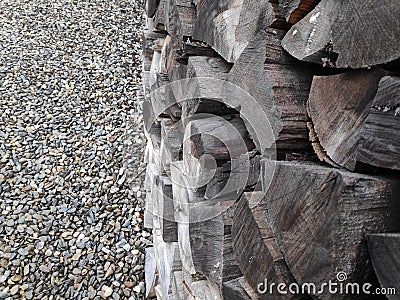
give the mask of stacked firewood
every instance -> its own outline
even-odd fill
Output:
[[[354,299],[354,295],[328,293],[328,289],[321,292],[310,289],[292,294],[287,287],[312,283],[318,288],[329,282],[370,283],[377,287],[400,287],[400,269],[390,266],[400,262],[400,176],[400,70],[397,60],[400,56],[400,6],[393,1],[333,0],[147,0],[143,50],[144,118],[147,138],[146,159],[147,164],[145,226],[153,229],[153,246],[146,251],[146,296],[162,299]],[[267,282],[281,285],[286,293],[264,289]]]

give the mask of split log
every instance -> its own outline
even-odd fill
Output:
[[[242,104],[240,112],[250,133],[260,152],[271,147],[272,143],[271,139],[276,142],[276,148],[280,151],[286,150],[299,151],[309,151],[310,147],[308,140],[306,103],[313,75],[320,70],[307,65],[299,64],[284,51],[280,45],[280,39],[283,35],[283,31],[270,29],[265,33],[261,33],[242,54],[230,71],[229,81],[250,93],[251,97],[246,104]],[[229,95],[229,91],[226,91],[230,99],[236,100],[234,95]],[[275,134],[274,138],[270,137],[271,133]],[[266,145],[261,147],[260,142]],[[267,126],[271,127],[266,131]]]
[[[400,120],[396,113],[397,107],[400,103],[400,80],[396,77],[384,77],[388,72],[378,69],[369,71],[357,71],[331,76],[315,76],[313,82],[308,102],[308,112],[313,124],[313,129],[323,150],[333,166],[340,166],[350,170],[355,170],[358,162],[365,163],[378,167],[400,169],[399,160],[400,151],[399,136]],[[316,152],[321,152],[317,148]]]
[[[232,0],[222,1],[205,0],[201,5],[201,9],[199,10],[193,34],[194,39],[208,43],[215,50],[228,62],[235,62],[246,47],[251,39],[255,37],[256,33],[273,23],[274,17],[272,6],[267,0],[255,1]]]
[[[240,277],[227,282],[223,283],[223,296],[224,300],[257,300],[261,299],[258,296],[246,281],[244,277]]]
[[[205,199],[229,199],[237,198],[239,193],[241,193],[243,189],[252,189],[257,185],[260,179],[260,164],[261,156],[255,151],[254,151],[241,155],[237,159],[233,159],[217,169],[214,175],[207,184],[205,192]]]
[[[162,240],[162,236],[158,232],[153,230],[153,236],[154,252],[156,260],[158,273],[158,283],[155,289],[160,299],[173,299],[171,296],[173,290],[172,285],[173,287],[172,276],[173,272],[181,270],[181,266],[178,253],[179,253],[178,246],[176,242],[172,243],[167,243]]]
[[[181,48],[177,51],[178,54],[177,61],[181,63],[186,64],[188,63],[188,58],[192,56],[202,56],[215,57],[219,55],[207,44],[202,42],[190,40],[191,39],[186,39],[183,43]]]
[[[386,296],[391,300],[397,299],[399,295],[396,295],[400,289],[400,233],[385,233],[383,234],[372,234],[368,236],[368,245],[371,258],[374,269],[380,283],[381,287],[387,290]]]
[[[287,289],[290,284],[296,282],[287,265],[269,220],[266,207],[262,202],[263,192],[255,192],[251,193],[244,193],[237,205],[233,223],[232,231],[234,243],[234,249],[238,264],[245,278],[253,290],[258,290],[260,284],[264,285],[266,279],[271,283],[277,284],[281,283],[285,284]],[[283,296],[275,292],[262,295],[259,298],[272,299],[291,299],[300,298],[299,295],[292,295],[287,291],[289,295]]]
[[[166,12],[167,16],[166,29],[171,36],[174,46],[178,49],[182,48],[183,43],[189,38],[190,39],[192,35],[194,27],[195,22],[196,14],[195,6],[193,5],[191,0],[167,0],[167,7]]]
[[[400,230],[400,221],[398,217],[400,210],[400,202],[398,197],[400,190],[400,181],[394,178],[363,175],[308,163],[262,160],[263,174],[263,187],[266,194],[263,202],[266,206],[271,224],[288,266],[290,270],[299,284],[313,282],[316,286],[334,279],[339,272],[345,272],[347,276],[347,282],[358,282],[363,283],[371,272],[371,266],[368,262],[368,252],[365,234],[396,231]],[[331,295],[323,294],[324,299],[328,299]],[[314,290],[309,294],[315,294]]]
[[[393,0],[375,1],[356,0],[348,1],[322,0],[308,15],[292,27],[284,38],[282,45],[290,54],[299,59],[341,68],[363,68],[390,62],[400,57],[400,26],[398,21],[400,17],[400,7]],[[376,32],[379,27],[379,33]]]
[[[231,233],[232,219],[235,200],[219,202],[205,201],[203,197],[188,187],[187,180],[183,170],[183,162],[176,162],[171,165],[171,172],[173,183],[175,218],[178,223],[178,240],[183,268],[193,275],[201,275],[215,283],[221,288],[223,282],[241,276],[240,271],[236,264],[232,248]]]
[[[223,88],[223,84],[231,67],[231,65],[227,63],[222,59],[218,57],[193,56],[195,57],[189,57],[187,71],[187,79],[185,87],[184,101],[182,101],[182,117],[185,124],[186,124],[191,116],[196,113],[205,113],[219,115],[224,115],[238,113],[233,109],[227,107],[224,102]]]
[[[146,15],[151,18],[155,15],[157,8],[160,2],[160,0],[146,0],[146,5],[145,7]]]
[[[181,122],[174,123],[172,120],[164,119],[161,122],[161,160],[165,170],[170,170],[170,165],[171,163],[182,159],[182,155],[183,135],[184,135],[183,128]]]
[[[157,185],[155,193],[157,193],[155,204],[156,208],[155,212],[156,212],[158,218],[159,218],[161,234],[164,242],[176,242],[178,237],[177,236],[177,224],[174,218],[174,207],[173,200],[172,183],[170,178],[166,176],[159,176],[156,181],[157,181]]]
[[[383,77],[380,82],[377,93],[372,103],[372,106],[360,132],[360,143],[358,149],[357,158],[360,162],[379,167],[400,170],[400,77]]]
[[[294,24],[296,23],[306,16],[309,12],[313,10],[320,0],[278,0],[279,9],[282,17],[290,24]]]
[[[167,10],[167,1],[169,0],[160,0],[158,7],[153,18],[155,27],[154,25],[153,31],[161,32],[166,33],[166,29],[165,25],[167,21],[166,8]]]
[[[146,288],[145,297],[148,298],[155,297],[155,287],[157,279],[157,271],[156,260],[154,254],[154,249],[153,247],[149,247],[145,249],[145,278]]]

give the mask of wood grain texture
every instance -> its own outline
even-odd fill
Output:
[[[279,9],[282,16],[288,23],[293,25],[299,21],[307,15],[321,0],[278,0]]]
[[[259,1],[247,0],[248,1],[238,0],[227,0],[221,1],[205,0],[196,20],[195,28],[193,34],[194,39],[208,43],[214,49],[228,62],[235,62],[246,47],[250,40],[254,38],[257,32],[265,28],[269,24],[273,23],[274,15],[272,7],[266,0]]]
[[[270,224],[265,206],[262,202],[263,192],[254,192],[252,193],[244,193],[238,203],[233,221],[232,232],[236,257],[237,262],[242,272],[244,277],[252,288],[257,291],[260,283],[264,283],[266,278],[270,283],[283,283],[288,285],[295,282],[293,276],[289,270],[279,245],[275,237],[275,233]],[[260,299],[301,299],[300,295],[290,295],[282,296],[276,292],[271,294],[259,295]]]
[[[377,233],[368,235],[368,246],[373,266],[382,288],[395,288],[397,294],[400,289],[400,233],[385,233],[381,234]],[[398,299],[398,295],[387,293],[387,298],[391,300]]]
[[[262,160],[266,205],[271,224],[288,266],[297,281],[301,284],[305,282],[312,282],[318,285],[329,280],[335,280],[337,272],[344,272],[348,275],[347,282],[364,282],[371,271],[365,234],[396,231],[400,229],[400,221],[398,217],[400,210],[400,202],[398,196],[400,189],[400,183],[399,179],[364,175],[325,167],[316,164],[293,162]],[[330,295],[323,293],[323,299],[329,299]]]
[[[360,140],[360,133],[372,107],[375,95],[378,89],[379,81],[388,72],[378,69],[368,71],[363,70],[350,72],[332,76],[316,76],[314,77],[307,105],[308,112],[314,127],[315,132],[323,149],[329,158],[334,162],[334,166],[338,165],[350,170],[354,170],[357,162],[357,156]],[[370,139],[374,137],[364,131],[364,135]],[[374,135],[379,137],[380,133]]]
[[[372,106],[360,132],[360,141],[357,153],[357,161],[379,167],[400,170],[400,77],[386,76],[381,79],[379,85],[377,93],[372,103]]]
[[[283,40],[283,46],[290,54],[299,59],[341,68],[363,68],[393,61],[400,57],[399,43],[400,39],[400,8],[397,3],[391,0],[380,1],[376,0],[370,1],[356,0],[348,1],[322,0],[309,14],[291,28]]]
[[[166,0],[167,3],[166,8],[166,29],[170,35],[172,39],[174,46],[178,49],[182,48],[183,43],[189,38],[191,38],[193,32],[195,21],[196,12],[194,4],[190,1],[176,0]]]

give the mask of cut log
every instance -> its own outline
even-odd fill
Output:
[[[231,219],[232,214],[231,210],[235,200],[220,202],[205,201],[203,197],[188,187],[187,181],[183,169],[183,162],[176,162],[171,164],[171,171],[173,186],[175,214],[175,218],[178,223],[178,240],[183,268],[193,275],[201,275],[214,282],[221,288],[223,282],[241,276],[233,255],[230,236],[232,223]]]
[[[173,272],[181,270],[178,246],[176,242],[172,243],[167,243],[163,241],[161,236],[158,231],[153,231],[153,236],[154,252],[156,260],[158,273],[158,283],[155,289],[157,294],[163,299],[174,299],[170,296],[173,292],[173,285],[172,278]]]
[[[182,159],[182,155],[183,135],[184,135],[183,128],[181,122],[174,123],[173,121],[166,119],[161,120],[161,160],[165,170],[169,170],[171,162],[174,162]]]
[[[238,264],[245,278],[253,290],[258,290],[261,283],[263,286],[266,279],[271,283],[284,283],[287,289],[290,284],[296,282],[287,265],[270,223],[265,205],[262,202],[263,192],[255,192],[251,193],[244,193],[238,203],[233,221],[232,233],[234,242],[234,249]],[[261,298],[272,299],[270,298],[282,299],[276,291],[260,296]],[[290,299],[299,298],[299,295],[292,295],[287,291],[286,299]],[[267,289],[267,287],[263,287],[262,289]]]
[[[357,160],[370,165],[378,167],[400,170],[400,77],[383,77],[379,84],[378,91],[372,103],[372,106],[360,132],[360,141],[357,154]]]
[[[246,281],[244,277],[239,277],[241,278],[234,279],[230,281],[223,283],[223,296],[224,300],[258,300],[260,299],[256,293],[254,292]]]
[[[150,298],[155,297],[155,288],[157,277],[157,271],[156,260],[154,254],[154,249],[153,247],[149,247],[145,249],[145,277],[146,289],[145,296],[146,298]]]
[[[287,149],[295,151],[309,151],[310,147],[308,140],[306,103],[313,75],[320,70],[297,63],[280,47],[280,37],[284,35],[282,31],[269,29],[266,33],[260,34],[251,46],[243,52],[237,63],[233,67],[230,73],[229,81],[249,92],[253,98],[250,102],[255,102],[256,107],[247,107],[247,103],[241,106],[241,115],[251,135],[258,145],[260,141],[266,145],[259,151],[263,152],[267,148],[272,147],[267,143],[272,139],[265,134],[266,123],[270,126],[269,131],[273,130],[276,140],[276,148],[280,151]],[[257,112],[260,116],[254,116]]]
[[[182,108],[182,117],[184,124],[187,124],[191,116],[196,113],[204,113],[220,115],[234,114],[237,113],[234,109],[228,108],[224,102],[223,87],[224,82],[231,67],[231,65],[225,62],[222,58],[218,57],[195,56],[189,58],[188,62],[186,86],[184,97],[181,104]]]
[[[358,0],[348,1],[322,0],[308,15],[292,27],[284,38],[282,45],[290,54],[299,59],[341,68],[363,68],[386,63],[398,59],[400,55],[400,7],[392,0],[379,1],[375,0],[370,1]]]
[[[399,122],[395,116],[395,108],[385,117],[376,118],[376,113],[370,114],[371,109],[377,111],[373,108],[374,99],[380,80],[388,72],[377,69],[369,71],[357,71],[331,76],[318,76],[314,77],[307,106],[309,115],[312,121],[314,130],[322,148],[333,162],[334,167],[338,165],[350,170],[355,170],[356,164],[360,158],[366,163],[370,162],[378,166],[385,167],[389,165],[387,160],[395,161],[397,157],[396,144],[398,150],[398,131],[394,130],[400,126]],[[381,97],[387,98],[384,90],[391,87],[387,87],[383,81],[381,91]],[[393,125],[394,129],[388,127],[384,132],[379,132],[379,128],[384,129],[386,125]],[[380,141],[389,144],[382,146],[372,143]],[[379,166],[379,156],[382,156],[383,163]],[[385,100],[381,99],[377,103],[384,101],[396,101],[391,99]],[[385,154],[382,150],[394,149]],[[370,120],[364,127],[366,118]],[[371,123],[375,118],[378,123]],[[361,138],[365,142],[360,144]],[[389,156],[394,155],[392,160]],[[360,137],[363,132],[363,138]]]
[[[145,7],[146,15],[151,18],[155,15],[157,8],[160,2],[160,0],[146,0],[146,5]]]
[[[400,289],[400,233],[385,233],[383,234],[372,234],[368,236],[368,245],[371,258],[374,269],[382,288],[386,288],[386,296],[391,300],[399,299],[397,294]]]
[[[193,35],[194,39],[208,43],[215,50],[228,62],[235,62],[251,40],[255,37],[256,33],[272,23],[274,19],[274,14],[271,4],[264,0],[258,1],[229,0],[221,1],[205,0],[201,5],[201,10],[198,10],[198,14]]]
[[[177,236],[177,224],[174,218],[174,207],[173,200],[172,183],[170,178],[166,176],[159,176],[157,179],[157,190],[153,192],[157,193],[156,201],[155,206],[157,207],[156,212],[158,218],[159,218],[161,234],[164,242],[176,242],[178,237]]]
[[[287,264],[290,270],[299,284],[312,282],[317,286],[330,280],[334,280],[339,272],[344,272],[347,276],[347,282],[355,282],[364,283],[371,270],[366,242],[366,234],[397,231],[400,229],[400,221],[398,217],[400,210],[400,202],[398,197],[400,190],[400,180],[392,178],[363,175],[309,163],[262,160],[263,174],[263,187],[266,194],[263,202],[266,206],[270,222]],[[333,295],[322,294],[323,299],[328,299]],[[309,293],[316,295],[315,291]]]
[[[282,17],[290,24],[294,24],[296,23],[306,16],[309,12],[313,10],[320,0],[278,0],[279,9]]]
[[[158,7],[153,18],[154,20],[154,25],[155,25],[153,29],[154,31],[163,32],[165,33],[166,31],[166,27],[165,27],[167,20],[166,10],[167,2],[169,0],[160,0]]]
[[[261,156],[254,151],[241,155],[237,159],[233,159],[217,169],[214,176],[207,184],[205,192],[205,199],[230,199],[237,198],[239,193],[241,193],[243,189],[250,189],[256,186],[260,179],[260,162]]]
[[[183,43],[189,38],[191,38],[193,32],[195,21],[196,12],[195,7],[190,0],[167,0],[167,10],[166,8],[167,18],[166,29],[171,36],[174,46],[178,49],[182,48]]]

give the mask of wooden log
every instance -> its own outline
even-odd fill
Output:
[[[155,206],[157,207],[155,212],[156,212],[158,219],[159,217],[161,235],[164,242],[177,242],[177,224],[174,218],[174,210],[173,199],[172,184],[171,179],[167,176],[159,176],[157,179],[157,185],[155,193],[157,193],[156,201]]]
[[[176,59],[179,62],[183,64],[187,64],[188,62],[188,58],[192,56],[201,56],[214,57],[218,56],[217,52],[211,48],[208,44],[202,42],[190,40],[191,39],[186,39],[183,43],[181,47],[177,52],[178,56]]]
[[[396,3],[390,0],[380,1],[376,0],[366,2],[362,0],[346,1],[322,0],[309,14],[291,28],[283,40],[282,45],[290,54],[299,59],[340,68],[363,68],[386,63],[398,59],[400,55],[399,45],[400,35],[398,20],[400,16],[400,9]],[[379,34],[375,33],[379,27]]]
[[[400,81],[400,77],[383,77],[380,81],[377,93],[372,103],[372,106],[360,132],[360,141],[357,154],[357,160],[363,163],[378,167],[400,170]]]
[[[291,295],[287,290],[289,285],[296,282],[287,265],[283,254],[278,243],[268,217],[266,207],[262,202],[263,192],[244,193],[238,203],[233,221],[232,231],[234,246],[237,262],[245,278],[253,290],[258,290],[260,284],[264,284],[266,278],[271,283],[281,283],[285,284],[288,295],[280,297],[277,291],[260,296],[261,298],[272,299],[290,299],[299,298],[299,295]]]
[[[158,7],[153,18],[155,27],[154,25],[153,31],[161,32],[166,33],[166,28],[165,26],[167,21],[167,17],[166,13],[167,5],[168,0],[160,0]]]
[[[256,33],[272,23],[274,19],[274,15],[272,7],[268,1],[254,1],[232,0],[220,1],[206,0],[201,5],[201,10],[199,10],[193,34],[194,39],[208,43],[215,50],[228,62],[235,62],[251,40],[255,37]]]
[[[196,12],[195,7],[190,0],[167,0],[167,10],[166,8],[167,18],[166,29],[171,36],[174,46],[178,49],[182,48],[183,43],[187,40],[191,38],[193,31],[195,22]]]
[[[366,243],[366,234],[396,231],[400,229],[400,221],[398,217],[400,210],[400,202],[398,198],[400,190],[400,181],[394,178],[363,175],[309,163],[262,160],[263,174],[263,187],[266,194],[263,202],[266,206],[270,222],[287,264],[290,270],[299,284],[311,282],[317,286],[334,279],[339,272],[344,272],[347,276],[347,282],[355,282],[364,283],[371,271]],[[325,293],[318,296],[328,300],[332,296]],[[315,295],[315,290],[309,293]]]
[[[260,152],[271,147],[271,136],[266,135],[273,133],[277,151],[289,150],[294,151],[310,151],[310,145],[308,140],[306,103],[313,76],[319,69],[299,64],[284,51],[280,45],[280,39],[283,35],[283,31],[270,29],[265,33],[261,33],[245,51],[230,71],[229,81],[250,93],[252,97],[251,102],[255,102],[254,106],[247,107],[247,103],[241,106],[241,115]],[[231,99],[235,100],[235,95],[229,95]],[[270,128],[266,133],[266,123]],[[265,146],[259,144],[264,142]]]
[[[207,184],[205,192],[205,199],[224,199],[238,197],[238,193],[241,193],[243,189],[250,189],[256,186],[260,179],[260,164],[261,156],[255,151],[254,151],[241,155],[236,159],[232,159],[216,170],[215,174]]]
[[[255,146],[249,137],[243,122],[240,118],[232,116],[228,116],[222,117],[215,116],[204,118],[192,119],[187,126],[184,139],[184,160],[188,154],[198,159],[204,155],[211,155],[216,161],[226,161],[235,158],[237,158],[241,155],[253,150]]]
[[[374,234],[368,235],[368,246],[373,266],[381,287],[386,289],[386,297],[391,300],[397,299],[399,295],[396,295],[400,289],[400,233],[384,233],[382,234]]]
[[[223,84],[232,65],[226,63],[223,59],[218,57],[195,56],[189,58],[187,70],[187,79],[185,87],[184,101],[181,102],[182,110],[182,117],[184,124],[187,124],[191,116],[197,113],[205,113],[219,115],[233,114],[237,113],[234,109],[227,107],[224,101],[223,88]]]
[[[377,92],[380,80],[388,72],[378,69],[368,71],[357,71],[331,76],[318,76],[314,77],[307,105],[308,113],[311,119],[315,133],[323,150],[331,161],[332,166],[340,166],[350,170],[355,170],[357,161],[368,163],[381,167],[389,167],[396,163],[398,144],[396,126],[400,123],[394,115],[395,108],[389,113],[387,118],[383,117],[376,119],[375,109],[374,99]],[[382,100],[382,96],[387,99],[384,90],[391,87],[385,87],[385,79],[382,83],[381,94],[376,101],[376,106],[386,101],[397,101],[395,100]],[[386,125],[392,125],[394,130],[389,128],[383,132],[379,132],[379,128],[384,129]],[[379,146],[378,141],[387,145]],[[378,123],[372,123],[375,118]],[[370,120],[366,125],[366,119]]]
[[[232,215],[231,207],[234,207],[234,200],[219,202],[205,201],[202,195],[189,188],[183,168],[183,162],[176,162],[171,165],[171,171],[173,186],[175,214],[175,218],[178,223],[178,240],[183,268],[193,275],[197,274],[203,276],[215,283],[221,290],[222,282],[241,276],[240,271],[237,266],[233,256],[232,245],[230,236],[232,223],[231,219]]]
[[[146,5],[145,7],[146,15],[151,18],[155,15],[157,8],[160,2],[160,0],[146,0]]]
[[[244,277],[240,277],[223,283],[223,298],[226,300],[258,300],[260,299],[256,293],[251,288],[246,281]]]
[[[278,0],[278,4],[281,15],[288,23],[292,25],[296,23],[306,16],[309,12],[313,10],[320,0]]]
[[[150,298],[155,297],[155,288],[157,277],[157,271],[156,260],[154,254],[154,249],[153,247],[149,247],[145,249],[145,279],[146,287],[145,296],[146,298]]]
[[[155,256],[157,265],[158,275],[158,283],[155,289],[157,293],[161,299],[173,299],[171,296],[173,290],[172,285],[173,287],[172,276],[174,271],[179,271],[181,267],[178,254],[179,252],[178,246],[176,242],[172,243],[167,243],[162,240],[162,236],[157,232],[153,230],[153,240]]]
[[[181,122],[174,123],[172,120],[164,119],[161,122],[161,160],[165,170],[170,170],[170,163],[177,161],[182,160],[182,150],[184,130]]]

